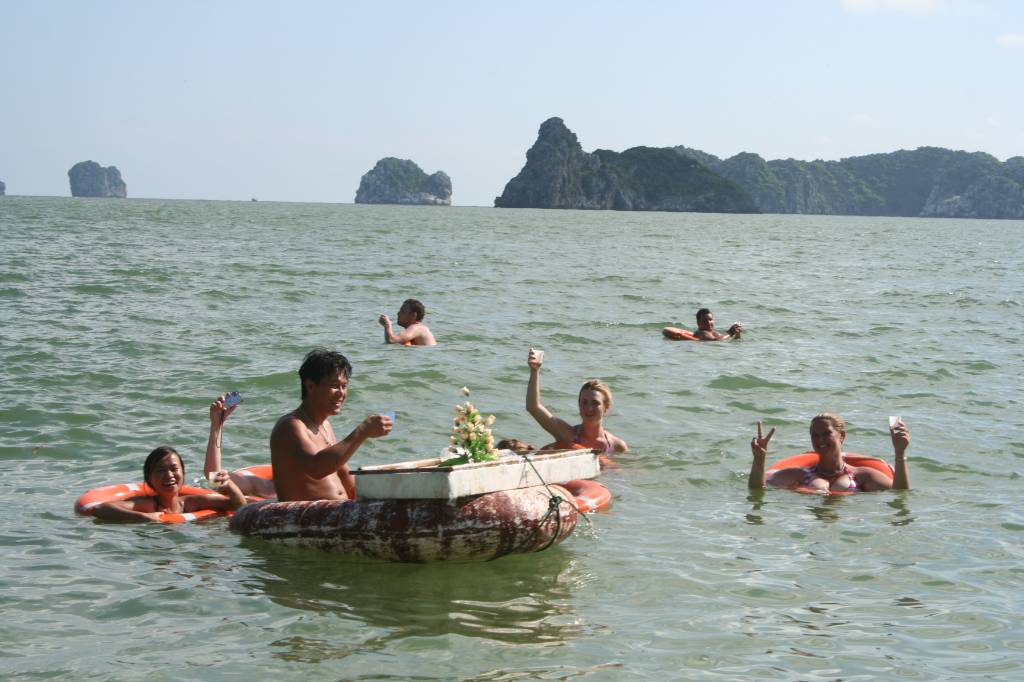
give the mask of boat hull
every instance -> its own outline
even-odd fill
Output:
[[[495,492],[452,500],[375,500],[284,502],[256,502],[238,509],[229,522],[232,529],[245,535],[291,545],[327,550],[361,557],[393,561],[414,562],[490,560],[509,554],[541,551],[567,538],[575,528],[578,515],[570,501],[574,498],[566,489],[551,485],[550,492],[562,499],[556,505],[546,487],[541,486]]]

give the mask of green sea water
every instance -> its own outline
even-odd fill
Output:
[[[0,469],[6,489],[0,500],[0,674],[6,679],[474,679],[1007,679],[1024,677],[1024,514],[1021,510],[1024,222],[765,215],[747,216],[336,205],[3,197],[0,201]],[[343,435],[368,413],[397,411],[394,433],[359,449],[355,466],[434,456],[446,444],[451,412],[466,384],[481,411],[497,415],[496,434],[542,444],[549,440],[524,411],[528,347],[545,349],[542,400],[557,415],[572,419],[580,383],[602,377],[616,392],[608,427],[632,448],[602,480],[614,492],[614,506],[550,551],[478,564],[386,565],[269,544],[232,535],[223,519],[175,526],[101,524],[71,511],[76,496],[97,485],[140,480],[142,459],[157,444],[173,444],[183,452],[190,475],[200,473],[211,399],[224,390],[240,390],[246,399],[225,429],[224,458],[231,468],[267,462],[270,426],[299,401],[296,371],[304,353],[317,344],[339,349],[354,363],[348,402],[333,424]],[[892,458],[886,417],[900,414],[911,430],[911,492],[822,498],[783,491],[748,493],[749,442],[759,418],[778,429],[769,457],[808,450],[808,420],[819,411],[839,412],[850,421],[847,450]],[[422,299],[439,347],[411,349],[385,346],[376,319],[409,297]],[[690,327],[698,307],[711,307],[722,328],[739,319],[747,328],[741,343],[701,344],[666,341],[658,333],[665,324]]]

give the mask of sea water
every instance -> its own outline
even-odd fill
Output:
[[[6,490],[0,498],[0,672],[6,678],[161,679],[622,679],[931,679],[1024,677],[1024,514],[1021,510],[1024,222],[805,216],[591,212],[348,205],[4,197],[0,199],[0,466]],[[314,345],[339,349],[354,365],[347,404],[332,422],[340,437],[383,406],[402,415],[389,437],[365,443],[352,461],[358,466],[434,456],[445,444],[462,385],[483,414],[496,414],[495,435],[542,444],[550,440],[524,411],[528,348],[543,348],[542,400],[555,415],[576,423],[576,391],[587,378],[603,378],[615,392],[607,427],[631,446],[602,480],[614,492],[614,505],[550,551],[474,564],[382,564],[248,540],[229,532],[224,519],[174,526],[106,524],[72,514],[74,498],[92,486],[140,480],[143,458],[156,445],[171,444],[184,453],[187,475],[201,472],[210,401],[232,389],[246,396],[225,427],[223,462],[228,469],[269,462],[268,436],[275,419],[299,403],[298,365]],[[850,420],[846,450],[892,458],[886,418],[899,414],[910,429],[911,492],[822,497],[781,491],[749,492],[745,480],[757,420],[777,429],[769,459],[809,450],[808,419],[820,411],[835,411]],[[376,318],[411,297],[424,301],[437,348],[387,347]],[[744,322],[743,341],[716,344],[667,341],[662,326],[693,327],[696,309],[711,307],[721,327]]]

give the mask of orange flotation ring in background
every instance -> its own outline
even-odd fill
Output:
[[[581,512],[591,512],[600,510],[609,506],[612,500],[612,496],[610,490],[602,484],[588,479],[577,479],[557,484],[567,490],[574,496],[577,508]],[[589,450],[593,449],[578,443],[553,443],[545,446],[540,450]],[[610,468],[616,468],[620,466],[602,453],[599,457],[602,470]]]
[[[155,492],[145,483],[130,483],[104,486],[89,490],[78,498],[75,503],[75,512],[82,515],[91,515],[96,506],[106,502],[118,501],[134,497],[147,496],[154,496]],[[220,516],[228,516],[230,512],[222,510],[205,509],[187,513],[161,513],[160,523],[177,523],[193,521]],[[237,470],[243,475],[272,479],[272,467],[268,465],[258,465]],[[211,494],[211,490],[190,486],[182,486],[179,495],[200,495]]]
[[[558,484],[572,494],[578,511],[585,513],[597,511],[606,508],[611,504],[612,498],[610,490],[605,486],[597,481],[585,479],[580,479]]]
[[[685,329],[673,327],[666,327],[662,329],[662,335],[671,340],[676,340],[699,341],[700,339],[691,332]]]
[[[816,466],[820,459],[818,453],[811,451],[781,459],[768,467],[766,475],[788,468],[803,468]],[[866,467],[874,469],[891,478],[895,478],[895,473],[891,466],[882,459],[854,453],[843,453],[843,459],[846,464],[857,467]],[[803,486],[796,486],[795,490],[802,491],[822,492]],[[830,494],[850,494],[846,491],[829,491]]]

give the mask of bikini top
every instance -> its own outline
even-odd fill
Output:
[[[834,482],[844,475],[848,476],[849,484],[846,490],[852,492],[857,491],[858,487],[853,468],[844,462],[842,470],[833,477],[829,478],[823,476],[817,470],[815,466],[804,467],[805,475],[801,485],[810,486],[812,481],[819,478],[828,482],[830,490]]]
[[[604,436],[605,444],[603,454],[608,455],[614,454],[614,447],[608,436],[607,431],[602,431],[602,435]],[[580,427],[578,424],[575,428],[575,434],[573,442],[574,444],[586,445],[581,442]]]

